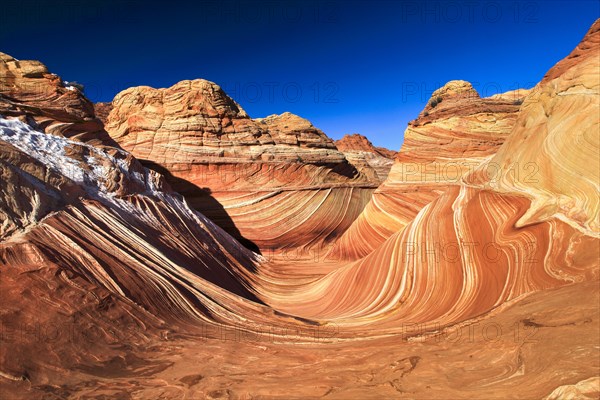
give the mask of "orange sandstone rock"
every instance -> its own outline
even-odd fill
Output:
[[[75,87],[68,84],[55,74],[50,73],[44,65],[38,61],[20,61],[4,53],[0,53],[0,115],[9,116],[18,116],[24,119],[29,119],[45,132],[96,144],[115,145],[103,128],[102,122],[95,117],[93,104]]]
[[[358,134],[346,135],[341,139],[335,142],[336,146],[357,169],[362,173],[369,176],[374,180],[384,181],[387,176],[392,165],[397,152],[380,147],[375,147],[365,136]]]
[[[325,246],[342,233],[363,208],[376,185],[358,172],[335,146],[331,139],[305,119],[289,113],[254,120],[216,84],[202,79],[191,81],[183,81],[167,89],[140,87],[127,89],[114,98],[106,127],[112,138],[148,166],[164,174],[175,190],[183,194],[191,205],[252,248],[265,251]]]

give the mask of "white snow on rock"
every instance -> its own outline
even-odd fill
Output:
[[[68,90],[73,91],[78,90],[75,87],[70,84],[70,82],[64,81],[62,81],[62,85]]]
[[[114,196],[103,183],[104,179],[109,175],[110,169],[117,169],[139,183],[148,190],[153,191],[154,187],[149,187],[146,175],[131,172],[125,160],[113,157],[101,149],[90,145],[65,138],[37,131],[29,125],[17,119],[6,119],[0,116],[0,139],[11,144],[48,167],[84,187],[89,194],[107,198]],[[76,146],[85,147],[89,154],[85,158],[85,163],[69,156],[67,150],[68,146]]]
[[[178,214],[190,218],[212,235],[219,236],[214,240],[225,243],[230,242],[235,247],[235,251],[247,254],[258,262],[263,260],[262,256],[251,252],[227,235],[223,230],[202,214],[191,208],[183,197],[174,193],[166,193],[156,187],[157,175],[144,168],[143,172],[131,171],[126,160],[127,153],[121,150],[116,150],[123,158],[113,157],[105,151],[92,145],[37,131],[29,125],[17,119],[7,119],[0,115],[0,140],[9,143],[48,167],[82,186],[90,197],[128,214],[136,214],[143,218],[148,218],[144,211],[128,200],[119,197],[107,189],[103,182],[110,174],[111,170],[117,169],[132,181],[138,183],[140,188],[144,188],[143,193],[132,193],[156,198],[168,204]],[[88,150],[82,161],[71,157],[67,149],[71,146],[82,146]]]

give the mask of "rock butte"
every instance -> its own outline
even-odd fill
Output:
[[[365,164],[353,166],[343,154],[366,149],[361,137],[345,139],[339,147],[307,121],[288,113],[254,121],[214,84],[201,80],[182,82],[168,89],[132,88],[120,93],[110,106],[93,107],[77,90],[69,90],[39,62],[21,62],[3,54],[0,84],[0,248],[2,345],[0,349],[0,391],[6,398],[265,398],[313,397],[373,399],[398,397],[421,398],[599,398],[599,348],[598,177],[600,94],[600,21],[596,21],[576,49],[549,71],[535,88],[481,99],[466,81],[451,81],[433,94],[431,101],[406,130],[404,143],[385,182],[372,194],[374,184]],[[302,249],[292,257],[281,252],[271,259],[251,251],[206,217],[219,204],[243,237],[259,246]],[[231,178],[226,174],[236,165],[252,166]],[[39,79],[44,93],[31,93],[32,79]],[[208,208],[200,188],[215,198]]]
[[[363,174],[369,176],[370,180],[382,182],[388,175],[397,152],[383,148],[374,146],[365,136],[358,134],[352,134],[346,135],[341,139],[335,142],[336,146],[355,167]]]
[[[372,170],[362,175],[336,147],[333,141],[308,121],[290,113],[252,120],[241,107],[214,83],[200,79],[181,82],[167,89],[140,87],[127,89],[115,96],[105,127],[116,142],[146,165],[164,174],[173,189],[184,195],[191,206],[201,212],[250,248],[268,254],[279,255],[283,252],[305,253],[323,250],[352,223],[361,211],[380,181]]]

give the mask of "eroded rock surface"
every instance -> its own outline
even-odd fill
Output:
[[[0,53],[0,114],[6,116],[18,116],[33,123],[45,132],[67,137],[96,144],[114,145],[103,128],[102,122],[95,117],[94,106],[75,86],[71,86],[55,74],[49,72],[45,65],[38,61],[20,61],[4,53]]]
[[[148,166],[162,172],[175,190],[183,194],[191,205],[250,247],[265,252],[279,252],[294,249],[306,250],[326,246],[342,233],[362,210],[377,183],[360,174],[336,147],[334,142],[307,120],[289,113],[254,120],[216,84],[202,79],[181,82],[167,89],[140,87],[127,89],[116,96],[106,126],[113,139]]]
[[[371,180],[383,182],[386,178],[391,168],[397,152],[380,147],[375,147],[365,136],[358,134],[346,135],[341,139],[335,142],[336,146],[355,167],[363,174],[370,177]]]
[[[459,186],[464,175],[469,173],[496,153],[513,129],[520,107],[510,98],[480,98],[470,83],[463,81],[451,81],[433,93],[429,102],[417,119],[411,122],[405,132],[404,141],[387,178],[374,194],[364,211],[336,244],[330,255],[334,258],[353,260],[366,256],[392,235],[404,227],[415,218],[418,212],[450,186]]]
[[[570,56],[556,65],[519,105],[504,96],[480,100],[465,82],[451,82],[436,94],[442,97],[407,128],[407,147],[398,154],[391,174],[371,201],[380,208],[364,210],[362,228],[397,226],[364,249],[359,239],[339,242],[338,258],[264,257],[251,251],[190,206],[158,173],[144,167],[129,153],[60,129],[62,115],[54,114],[46,130],[36,121],[38,109],[27,109],[27,101],[0,118],[0,328],[0,388],[3,398],[186,398],[320,397],[346,399],[415,398],[597,398],[600,393],[598,374],[599,293],[597,168],[600,146],[598,142],[600,19]],[[306,231],[317,231],[313,243],[348,224],[359,214],[364,176],[348,176],[335,167],[346,163],[290,162],[284,148],[292,147],[309,159],[311,146],[318,142],[317,153],[340,157],[308,124],[288,115],[253,122],[225,98],[206,109],[212,131],[233,129],[226,144],[211,142],[207,152],[223,159],[267,154],[279,160],[252,174],[267,190],[250,190],[248,182],[224,181],[221,189],[241,212],[234,218],[257,237],[307,248]],[[433,170],[414,170],[414,164],[436,162],[447,168],[456,164],[456,180]],[[156,158],[162,154],[146,142],[121,140]],[[192,179],[183,154],[162,142],[163,150],[182,161],[181,171]],[[249,151],[254,140],[268,139],[279,149]],[[534,164],[533,175],[522,176],[515,165]],[[405,199],[402,206],[383,205],[386,198]],[[203,157],[190,137],[192,157]],[[214,159],[197,163],[220,169]],[[234,139],[238,128],[244,132],[241,145]],[[150,107],[160,115],[161,97]],[[264,178],[267,171],[281,171],[274,179]]]

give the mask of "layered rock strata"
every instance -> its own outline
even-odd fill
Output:
[[[433,93],[429,102],[417,119],[411,122],[405,132],[404,141],[386,180],[374,193],[371,200],[362,213],[336,244],[329,256],[335,259],[355,260],[367,255],[415,218],[418,212],[450,186],[459,186],[464,175],[475,170],[479,165],[493,156],[509,135],[514,126],[520,106],[511,99],[497,98],[481,98],[469,82],[461,81],[451,81]]]
[[[342,139],[335,142],[337,148],[343,153],[350,163],[354,165],[363,175],[369,176],[371,180],[383,182],[386,178],[391,168],[397,152],[380,147],[375,147],[365,136],[358,134],[345,135]]]
[[[346,229],[362,210],[377,182],[371,182],[351,165],[328,137],[308,121],[289,113],[254,120],[216,84],[202,79],[181,82],[167,89],[140,87],[127,89],[114,98],[106,127],[113,139],[148,166],[164,174],[174,189],[184,195],[188,202],[252,249],[277,253],[291,249],[308,249],[326,246]]]
[[[64,81],[57,75],[49,72],[46,66],[38,61],[20,61],[4,53],[0,53],[0,114],[7,116],[18,116],[33,123],[40,129],[45,132],[96,144],[115,145],[104,130],[102,123],[95,115],[93,105],[82,93],[79,88]]]

